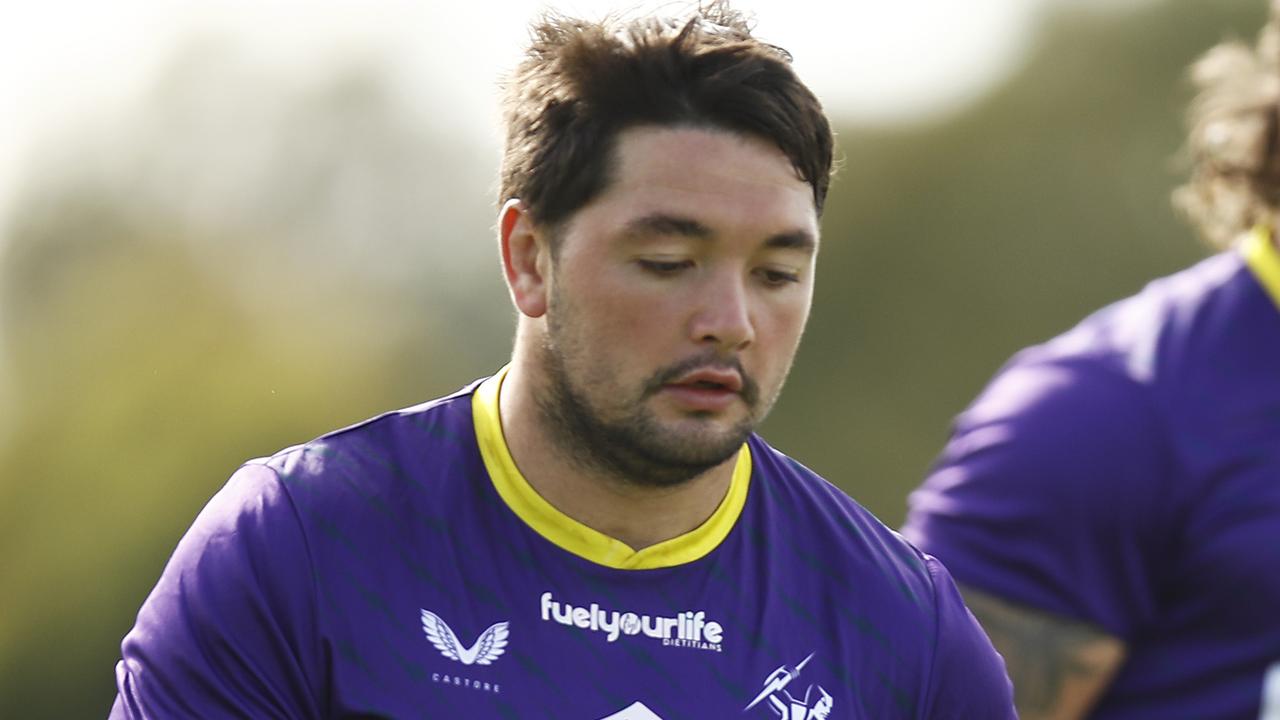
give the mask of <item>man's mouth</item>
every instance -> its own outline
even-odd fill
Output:
[[[736,371],[729,369],[702,368],[685,374],[672,381],[669,385],[709,391],[718,391],[736,394],[742,391],[743,383],[742,378]]]
[[[679,376],[662,387],[666,395],[687,411],[711,413],[725,411],[738,399],[743,387],[743,380],[737,372],[731,369],[703,368]]]

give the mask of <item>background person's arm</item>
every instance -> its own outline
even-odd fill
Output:
[[[1168,550],[1185,502],[1184,484],[1147,386],[1134,381],[1116,365],[1090,356],[1057,351],[1064,341],[1023,352],[1007,364],[973,404],[956,418],[948,444],[923,485],[912,495],[904,535],[921,550],[938,558],[961,585],[965,600],[1004,659],[1023,719],[1080,717],[1105,701],[1105,694],[1125,656],[1124,643],[1131,643],[1158,613],[1161,580],[1178,557]],[[1078,332],[1064,339],[1068,350],[1094,340]]]
[[[1126,648],[1121,640],[1092,625],[1009,602],[970,587],[960,587],[966,603],[1003,657],[1014,687],[1015,705],[1022,720],[1076,720],[1085,716],[1110,683],[1124,660]]]

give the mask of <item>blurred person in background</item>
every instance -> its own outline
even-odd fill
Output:
[[[681,20],[648,18],[593,23],[551,15],[534,25],[531,47],[507,86],[498,229],[504,275],[519,318],[511,364],[452,395],[385,415],[242,466],[200,514],[177,548],[122,646],[113,717],[531,717],[640,719],[690,717],[1010,718],[1013,692],[1001,662],[940,564],[911,548],[848,497],[753,434],[782,388],[810,311],[822,207],[832,170],[833,136],[819,102],[794,74],[785,51],[757,40],[741,15],[718,3]]]
[[[1280,433],[1280,255],[1276,235],[1280,188],[1280,5],[1275,3],[1255,47],[1232,41],[1209,50],[1191,69],[1199,93],[1190,111],[1191,180],[1174,194],[1175,203],[1222,253],[1148,285],[1142,292],[1099,311],[1059,337],[1016,354],[953,424],[951,439],[923,485],[912,494],[904,533],[909,540],[944,562],[961,583],[966,599],[1007,661],[1021,718],[1280,719]]]

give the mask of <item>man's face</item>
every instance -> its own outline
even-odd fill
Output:
[[[645,126],[620,134],[608,189],[561,225],[548,285],[547,330],[542,355],[549,387],[538,400],[549,425],[579,461],[632,483],[666,486],[682,482],[729,459],[772,406],[789,371],[811,304],[818,227],[811,186],[798,177],[785,155],[772,144],[756,138],[718,130]]]

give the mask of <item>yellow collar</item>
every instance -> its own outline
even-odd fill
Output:
[[[751,454],[746,443],[740,449],[728,492],[711,517],[692,531],[638,551],[569,517],[541,497],[520,473],[511,456],[502,431],[499,408],[499,393],[509,365],[481,384],[474,393],[472,403],[474,425],[483,461],[496,490],[510,509],[536,532],[560,548],[593,562],[612,568],[633,570],[664,568],[691,562],[708,554],[724,540],[738,519],[745,504],[752,468]]]
[[[1241,246],[1241,252],[1254,275],[1276,305],[1280,310],[1280,253],[1272,242],[1270,229],[1260,225],[1254,227],[1245,238]]]

